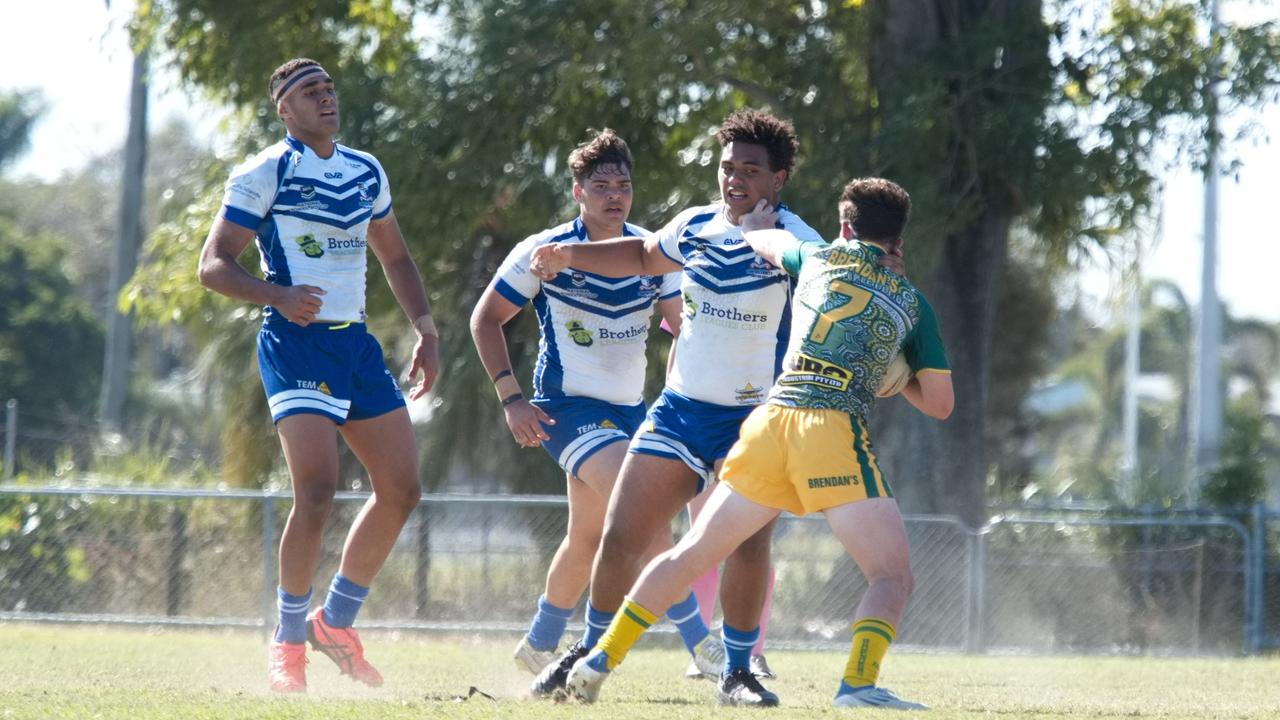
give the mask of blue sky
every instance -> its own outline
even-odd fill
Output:
[[[96,155],[123,142],[126,125],[131,58],[123,25],[134,3],[116,0],[109,11],[102,0],[44,0],[8,5],[0,25],[0,89],[29,88],[42,92],[47,112],[34,133],[31,152],[8,172],[11,176],[34,175],[47,179],[79,167]],[[1218,287],[1223,299],[1235,315],[1280,321],[1280,294],[1276,290],[1276,268],[1280,267],[1280,227],[1269,215],[1280,202],[1280,107],[1273,106],[1250,118],[1263,127],[1257,142],[1234,147],[1233,151],[1244,163],[1238,179],[1224,178],[1220,188],[1220,241]],[[1171,279],[1181,286],[1191,302],[1198,302],[1200,281],[1202,183],[1199,176],[1186,169],[1164,176],[1163,237],[1144,259],[1146,275]],[[223,113],[177,88],[177,78],[171,72],[157,70],[153,81],[151,120],[153,129],[176,115],[194,123],[197,134],[216,145],[217,121]],[[1081,274],[1077,287],[1104,318],[1115,303],[1118,276],[1101,266]],[[1244,0],[1222,0],[1224,16],[1280,17],[1280,10]],[[33,32],[31,28],[57,28],[57,42],[51,42],[49,32]]]

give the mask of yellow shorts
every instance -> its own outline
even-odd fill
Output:
[[[765,404],[755,409],[743,423],[738,440],[728,453],[720,478],[739,494],[756,503],[801,515],[869,498],[893,497],[891,488],[883,477],[871,448],[870,438],[864,421],[839,411],[796,408]]]

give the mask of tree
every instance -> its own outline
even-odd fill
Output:
[[[251,9],[207,0],[169,0],[150,5],[145,25],[166,45],[184,76],[219,97],[257,111],[253,141],[260,142],[272,116],[259,86],[286,48],[303,48],[340,76],[346,141],[383,157],[397,193],[397,212],[429,279],[443,327],[444,374],[428,439],[429,471],[441,473],[462,459],[496,472],[524,463],[503,436],[501,416],[465,334],[465,318],[496,263],[521,236],[565,216],[569,208],[561,160],[587,126],[611,125],[627,138],[638,158],[635,220],[656,226],[681,206],[713,197],[711,131],[728,110],[746,104],[760,105],[795,120],[802,144],[800,165],[785,194],[788,204],[818,227],[834,227],[834,195],[850,175],[881,174],[902,182],[913,194],[917,213],[908,239],[910,275],[920,281],[938,312],[957,373],[957,417],[940,426],[889,406],[877,427],[885,461],[909,510],[957,512],[974,524],[982,519],[987,463],[983,447],[999,281],[1012,229],[1025,225],[1045,255],[1061,258],[1082,245],[1103,245],[1153,200],[1151,140],[1171,134],[1170,118],[1188,118],[1189,140],[1196,140],[1209,47],[1195,34],[1201,11],[1189,2],[1118,1],[1103,30],[1066,21],[1070,5],[1016,0],[799,2],[675,3],[646,0],[614,5],[538,0],[441,0],[404,6],[383,3],[295,2],[268,0]],[[1252,103],[1277,79],[1280,48],[1273,27],[1230,28],[1211,48],[1231,51],[1226,96]],[[372,281],[374,322],[388,322],[396,313],[385,291]],[[410,32],[415,21],[435,30],[424,40]],[[476,445],[493,451],[464,459],[462,449]],[[516,347],[526,364],[533,347]]]
[[[30,134],[39,115],[38,98],[34,93],[26,92],[0,93],[0,168],[21,156],[27,149],[30,138]]]
[[[67,428],[83,428],[86,421],[84,410],[91,407],[98,390],[103,333],[101,323],[86,303],[75,295],[72,278],[65,271],[64,260],[70,244],[56,236],[22,234],[11,221],[0,216],[0,307],[5,309],[0,315],[0,398],[19,400],[20,430],[19,459],[37,464],[51,461],[54,451],[63,445],[84,447],[85,435]]]
[[[1232,103],[1249,104],[1271,96],[1280,77],[1280,36],[1271,25],[1231,28],[1207,42],[1200,37],[1205,10],[1197,4],[1172,0],[1118,0],[1100,31],[1065,20],[1080,6],[1051,2],[1048,22],[1041,3],[1021,0],[907,1],[873,3],[878,20],[872,55],[872,76],[882,123],[880,142],[920,151],[896,154],[887,167],[910,188],[940,202],[937,266],[922,281],[938,313],[955,371],[956,411],[947,427],[930,424],[909,413],[896,414],[885,463],[919,484],[902,493],[908,507],[956,512],[973,524],[983,520],[982,491],[989,471],[982,442],[991,378],[989,372],[1000,268],[1006,260],[1010,229],[1026,221],[1050,253],[1062,254],[1086,241],[1101,243],[1131,225],[1154,199],[1153,140],[1170,136],[1173,118],[1187,122],[1183,146],[1191,160],[1202,160],[1208,129],[1204,108],[1206,82],[1221,82]],[[1217,57],[1226,58],[1221,81],[1209,74]]]

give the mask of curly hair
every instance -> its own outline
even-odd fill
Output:
[[[307,58],[294,58],[281,65],[272,72],[269,81],[268,93],[273,102],[276,100],[276,92],[280,85],[284,82],[295,72],[301,68],[321,65],[317,61]]]
[[[790,122],[763,111],[750,108],[740,108],[726,117],[715,135],[722,147],[732,142],[740,142],[763,146],[767,149],[771,171],[784,170],[790,175],[793,168],[798,145],[794,126]]]
[[[858,238],[873,241],[892,241],[900,238],[909,220],[911,208],[910,196],[902,187],[891,181],[881,178],[858,178],[850,181],[842,191],[838,205],[840,221],[849,224]]]
[[[625,141],[609,127],[599,131],[590,130],[591,137],[576,147],[570,154],[568,160],[569,168],[575,181],[581,183],[602,166],[613,165],[624,167],[629,173],[633,164],[632,155]]]

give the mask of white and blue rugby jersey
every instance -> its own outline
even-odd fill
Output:
[[[645,346],[655,301],[677,296],[681,274],[613,278],[568,268],[549,281],[542,281],[530,271],[531,255],[537,247],[556,242],[570,243],[589,242],[581,217],[526,238],[513,249],[495,275],[492,287],[505,298],[519,307],[532,300],[540,326],[539,354],[533,378],[535,398],[583,396],[618,404],[642,403],[646,363]],[[624,224],[624,235],[644,237],[650,233],[639,226]]]
[[[691,399],[724,406],[756,405],[762,402],[781,368],[790,328],[791,282],[786,273],[762,260],[744,240],[740,228],[728,221],[723,203],[685,209],[654,235],[664,255],[683,266],[681,289],[684,304],[683,319],[675,350],[676,358],[666,388]],[[824,242],[820,235],[784,206],[779,204],[777,227],[787,230],[802,241]]]
[[[371,219],[383,218],[391,209],[391,194],[385,172],[373,155],[334,144],[335,152],[325,160],[295,138],[288,136],[282,141],[266,149],[236,168],[227,183],[221,213],[227,220],[256,232],[264,279],[283,286],[312,285],[325,289],[317,322],[364,322],[365,315],[367,227]],[[267,317],[276,311],[267,307]]]

